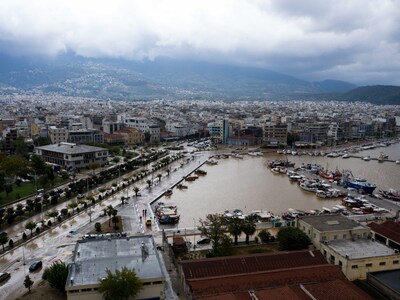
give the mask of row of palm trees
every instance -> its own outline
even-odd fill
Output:
[[[249,244],[249,237],[255,233],[256,229],[256,224],[254,220],[254,219],[249,216],[247,216],[243,219],[238,217],[227,219],[227,223],[228,231],[233,237],[234,235],[234,245],[238,245],[238,238],[243,232],[246,236],[246,241],[245,239],[246,244]]]

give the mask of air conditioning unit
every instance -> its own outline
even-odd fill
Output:
[[[327,245],[331,242],[329,240],[325,240],[322,242],[326,245]]]

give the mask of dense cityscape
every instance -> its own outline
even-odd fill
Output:
[[[135,0],[35,1],[1,0],[0,8],[0,300],[277,300],[400,299],[400,26],[400,6],[393,0],[333,1],[235,0],[223,1],[139,1]]]
[[[356,157],[367,158],[357,152],[376,148],[397,147],[400,127],[400,110],[398,106],[379,106],[366,103],[294,101],[214,101],[188,100],[118,101],[68,97],[57,95],[15,93],[1,98],[2,160],[1,220],[3,253],[2,298],[22,297],[21,284],[28,271],[32,285],[23,283],[39,297],[50,293],[61,299],[74,299],[99,295],[99,280],[95,277],[118,265],[134,269],[141,283],[140,299],[154,298],[167,299],[203,299],[251,290],[260,299],[283,288],[294,298],[296,282],[309,283],[307,290],[318,296],[317,288],[334,293],[328,283],[339,293],[352,293],[356,299],[371,299],[385,293],[375,283],[373,292],[362,286],[349,283],[355,280],[370,286],[369,276],[379,281],[380,272],[398,269],[400,242],[396,232],[398,185],[388,190],[368,189],[356,180],[344,182],[345,175],[317,164],[291,163],[291,158],[316,156],[320,159]],[[302,207],[288,208],[281,216],[268,210],[230,211],[211,210],[211,214],[195,214],[171,202],[178,190],[192,189],[186,184],[213,172],[220,158],[230,158],[234,161],[239,157],[244,171],[251,156],[273,174],[287,174],[290,181],[299,181],[299,187],[322,198],[335,199],[336,206],[309,210]],[[64,268],[61,288],[66,294],[40,288],[42,280],[50,280],[41,276],[41,269],[50,274],[51,268]],[[224,269],[223,262],[238,263],[238,259],[251,262],[251,251],[257,251],[257,259],[264,262],[257,267],[244,267],[230,271]],[[216,288],[213,277],[192,277],[192,272],[204,272],[208,266],[207,260],[211,260],[223,289]],[[305,235],[306,241],[285,243],[284,230],[295,230]],[[270,290],[282,268],[289,269],[281,287]],[[249,276],[257,277],[258,272],[267,272],[258,284],[241,282]],[[380,158],[387,165],[400,163],[400,155]],[[316,266],[323,270],[316,284],[313,270]],[[227,284],[232,276],[238,276],[235,289]],[[234,255],[236,247],[250,247],[248,251]],[[280,261],[280,266],[272,267],[270,259]],[[221,201],[229,208],[229,198],[210,201]],[[285,249],[306,251],[278,252]],[[112,263],[112,257],[117,257],[117,264]],[[253,206],[249,197],[246,206]],[[135,262],[139,254],[142,263]],[[204,289],[198,284],[205,281]],[[209,189],[222,189],[212,185]],[[360,267],[361,262],[369,268]]]

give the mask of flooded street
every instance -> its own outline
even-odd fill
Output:
[[[205,165],[201,168],[208,173],[204,176],[199,176],[199,179],[193,182],[182,182],[189,188],[180,190],[175,188],[171,197],[163,197],[159,200],[166,203],[172,203],[178,205],[178,212],[181,216],[179,224],[174,226],[163,226],[163,228],[193,228],[200,218],[204,219],[208,213],[222,213],[226,210],[240,209],[247,214],[254,210],[267,210],[279,215],[289,208],[305,210],[318,209],[325,207],[331,207],[342,202],[338,199],[330,200],[319,198],[313,193],[301,190],[296,184],[289,181],[286,175],[277,175],[271,172],[266,161],[277,158],[285,160],[286,156],[272,153],[261,157],[246,156],[242,159],[231,158],[218,160],[218,165],[213,166]],[[392,162],[365,161],[357,158],[344,159],[340,158],[301,156],[287,156],[289,160],[295,162],[297,167],[304,163],[316,163],[331,170],[337,168],[341,171],[345,169],[351,169],[355,177],[362,177],[377,185],[377,189],[387,189],[391,188],[400,189],[400,166]],[[354,155],[377,157],[382,152],[388,154],[390,159],[396,160],[400,155],[400,143],[388,147],[360,152]]]

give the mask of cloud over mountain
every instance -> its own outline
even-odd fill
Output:
[[[202,1],[180,0],[159,1],[154,0],[142,1],[119,0],[109,1],[66,1],[42,0],[37,1],[3,0],[0,4],[0,52],[21,55],[31,54],[52,55],[68,52],[87,57],[107,57],[137,60],[152,59],[163,56],[175,58],[228,63],[272,69],[308,79],[338,78],[361,84],[370,83],[383,83],[400,84],[400,27],[396,25],[400,17],[400,7],[395,1],[359,0],[294,1],[288,0],[236,0]]]

